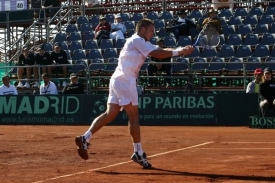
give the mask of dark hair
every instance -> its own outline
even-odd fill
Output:
[[[9,79],[10,77],[7,75],[5,75],[2,77],[2,81],[6,80],[4,79],[7,78]]]
[[[136,30],[135,30],[137,34],[139,32],[142,27],[147,28],[151,25],[154,25],[153,21],[149,19],[145,18],[144,18],[138,22],[136,26]]]
[[[42,78],[46,78],[44,77],[50,78],[50,75],[48,73],[44,73],[42,76]]]

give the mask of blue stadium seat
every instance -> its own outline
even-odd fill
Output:
[[[248,33],[245,37],[243,41],[244,46],[245,45],[249,45],[253,46],[254,44],[254,46],[260,43],[258,34],[254,34]]]
[[[198,10],[195,9],[191,10],[191,11],[188,17],[191,19],[194,18],[195,19],[199,19],[203,17],[203,14],[201,10]]]
[[[93,49],[91,50],[90,50],[87,56],[87,59],[90,60],[99,59],[103,59],[102,53],[101,49]]]
[[[234,17],[230,17],[227,23],[229,25],[233,25],[237,26],[243,24],[241,16],[232,16]]]
[[[260,42],[261,45],[273,45],[275,42],[275,34],[268,33],[264,33]]]
[[[154,23],[155,29],[160,29],[165,27],[165,23],[163,19],[159,19],[161,20],[158,19],[153,21],[155,22]]]
[[[182,46],[183,47],[189,45],[193,45],[192,41],[191,36],[180,36],[178,42],[177,43],[177,47]]]
[[[233,9],[221,9],[219,13],[218,12],[218,17],[224,17],[229,18],[233,16],[234,16],[232,10]]]
[[[158,44],[156,43],[158,38],[159,37],[153,37],[150,39],[150,43],[154,45]]]
[[[193,52],[191,54],[184,56],[187,58],[193,59],[200,56],[200,51],[198,47],[195,47]],[[191,61],[191,60],[190,59],[190,61]]]
[[[226,67],[225,63],[225,59],[223,58],[217,57],[213,57],[210,62],[209,66],[207,70],[211,72],[212,70],[212,72],[215,71],[220,71],[224,70],[225,66]]]
[[[250,63],[246,63],[245,61],[246,65],[246,71],[251,72],[252,72],[257,68],[262,68],[261,58],[259,57],[249,57],[247,60],[247,62],[252,62]]]
[[[156,32],[158,33],[156,33],[158,37],[162,38],[167,37],[171,37],[171,33],[170,32],[166,32],[165,29],[166,28],[161,28]]]
[[[263,68],[269,67],[273,70],[275,70],[275,57],[273,57],[269,56],[271,57],[266,57],[265,61],[261,64],[263,64]]]
[[[75,63],[74,63],[71,71],[74,73],[79,73],[77,72],[85,71],[88,67],[88,63],[86,59],[78,59],[80,60],[76,60]],[[81,64],[82,65],[77,65],[77,64]]]
[[[99,48],[101,49],[114,48],[113,40],[111,39],[103,39],[100,41]]]
[[[237,57],[241,58],[246,59],[252,55],[252,53],[251,46],[249,45],[239,45],[237,48],[235,55],[235,57]]]
[[[99,23],[99,15],[94,15],[89,19],[89,23],[93,25],[92,26],[98,25]]]
[[[104,59],[98,58],[94,58],[96,59],[91,60],[91,64],[89,66],[89,70],[92,72],[96,72],[100,71],[105,70],[105,68]]]
[[[263,8],[259,7],[251,7],[250,12],[249,10],[249,15],[254,15],[259,16],[263,15],[264,12]]]
[[[201,30],[197,29],[193,27],[190,29],[190,32],[191,38],[194,38],[198,36]]]
[[[80,32],[71,32],[68,37],[68,41],[72,42],[75,41],[82,40],[82,37]]]
[[[60,48],[63,50],[69,50],[68,46],[66,42],[60,42]]]
[[[165,11],[163,12],[159,15],[159,19],[163,19],[164,21],[168,21],[173,20],[173,16],[169,11]]]
[[[222,35],[221,33],[220,38],[219,46],[226,44],[225,38],[223,33]]]
[[[68,50],[64,50],[66,53],[68,62],[72,63],[70,62],[72,62],[71,52]]]
[[[269,28],[268,30],[268,24],[257,24],[253,30],[253,33],[256,34],[263,34],[267,32],[268,32]]]
[[[114,72],[118,64],[118,59],[116,58],[112,58],[110,59],[109,59],[106,65],[105,71],[112,73]]]
[[[252,29],[251,25],[247,24],[245,25],[239,25],[239,26],[236,32],[238,34],[242,34],[240,35],[244,36],[249,33],[252,33]]]
[[[120,14],[121,16],[121,21],[123,22],[130,21],[130,15],[127,13],[122,13]]]
[[[242,39],[241,34],[232,34],[228,36],[228,39],[226,43],[228,45],[232,45],[237,46],[242,44]]]
[[[61,32],[57,32],[59,33],[56,33],[56,35],[53,41],[53,43],[60,42],[62,42],[67,41],[67,37],[65,33]]]
[[[270,25],[272,26],[269,28],[269,33],[275,33],[275,23],[274,23]]]
[[[82,41],[75,41],[71,42],[69,49],[69,50],[73,52],[73,51],[81,49],[80,50],[84,49],[83,48],[82,43]]]
[[[98,49],[98,47],[97,40],[87,40],[84,47],[85,50]]]
[[[275,15],[275,7],[271,6],[267,6],[269,7],[266,7],[266,9],[264,13],[266,15]]]
[[[223,28],[223,26],[227,26],[227,21],[225,17],[220,17],[221,22],[222,26]]]
[[[172,64],[172,72],[174,73],[183,72],[189,70],[189,58],[182,57],[178,57],[174,63],[175,63],[177,64]]]
[[[273,44],[273,45],[270,52],[270,57],[275,57],[275,44]]]
[[[249,24],[253,26],[254,25],[258,24],[258,19],[256,15],[249,15],[245,17],[243,21],[243,24]]]
[[[235,56],[234,46],[232,45],[222,45],[219,52],[218,53],[218,57],[223,58],[230,58]]]
[[[234,17],[235,16],[236,17],[237,16],[246,17],[248,14],[248,9],[247,8],[243,8],[239,7],[235,9]]]
[[[87,31],[89,32],[85,32],[82,40],[85,42],[85,41],[92,40],[95,38],[95,35],[93,31]]]
[[[89,21],[87,17],[85,16],[79,16],[77,19],[77,25],[80,26],[83,24],[89,23]]]
[[[227,62],[225,70],[230,71],[238,71],[243,70],[243,60],[244,59],[240,58],[233,57],[229,59],[229,62]]]
[[[106,14],[105,17],[106,17],[106,21],[111,24],[112,23],[114,23],[114,20],[115,18],[113,14]]]
[[[164,40],[164,45],[167,47],[171,47],[169,48],[173,47],[176,47],[176,42],[175,38],[169,37],[165,37]]]
[[[273,24],[274,22],[274,16],[272,15],[262,15],[260,18],[258,23],[261,24]]]
[[[204,71],[208,69],[209,65],[209,64],[206,59],[207,58],[202,58],[198,57],[193,60],[193,64],[191,66],[191,70],[194,71]]]
[[[252,57],[261,57],[263,58],[269,56],[270,54],[269,46],[267,45],[258,45],[260,44],[256,45],[255,50],[253,52]]]
[[[93,30],[89,23],[85,23],[81,24],[81,26],[79,28],[80,33],[81,31],[81,34],[85,34],[85,32],[92,32]]]
[[[85,50],[74,50],[76,51],[72,52],[72,60],[75,61],[83,59],[86,59],[86,55]]]
[[[154,21],[159,19],[158,14],[155,12],[148,12],[146,18],[150,19],[150,20]]]
[[[44,45],[43,43],[44,49],[46,52],[53,51],[53,47],[51,43],[44,43]]]
[[[118,39],[115,44],[115,48],[120,49],[122,49],[125,43],[126,43],[126,39]]]
[[[108,48],[104,50],[103,55],[102,55],[104,59],[117,58],[118,58],[117,49],[115,48]]]
[[[223,33],[225,36],[229,36],[231,34],[236,34],[235,25],[227,25],[223,26],[222,30],[223,28]]]
[[[76,24],[71,24],[67,25],[65,32],[68,34],[72,33],[73,32],[77,32],[78,30],[78,28]]]
[[[200,55],[200,57],[205,58],[211,58],[217,56],[217,52],[216,48],[212,48],[214,49],[203,49]]]
[[[144,18],[142,14],[140,13],[133,13],[131,17],[130,16],[131,21],[138,22],[142,19]]]
[[[134,21],[126,21],[124,22],[123,22],[127,30],[134,29],[135,29],[135,25]]]

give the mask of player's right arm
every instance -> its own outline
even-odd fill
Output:
[[[192,46],[185,46],[180,49],[176,49],[166,48],[165,49],[159,48],[150,52],[149,54],[151,57],[160,58],[160,59],[169,57],[178,56],[184,56],[192,53],[194,49]]]

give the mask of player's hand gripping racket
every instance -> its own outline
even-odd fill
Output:
[[[218,32],[213,27],[209,26],[205,26],[199,34],[197,38],[195,43],[194,43],[193,47],[199,47],[207,49],[212,49],[219,45],[220,41],[220,36]]]

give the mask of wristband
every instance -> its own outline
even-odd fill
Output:
[[[173,56],[178,56],[179,55],[179,51],[175,50],[172,51],[172,56],[175,57]]]

